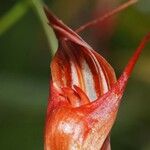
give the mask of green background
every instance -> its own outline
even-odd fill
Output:
[[[49,63],[50,65],[51,57],[50,50],[43,28],[35,10],[32,6],[26,6],[28,10],[19,20],[12,25],[3,33],[0,32],[0,150],[43,150],[43,144],[44,126],[46,109],[49,90],[50,72]],[[139,60],[129,81],[119,112],[117,120],[111,134],[112,150],[150,150],[150,43],[144,50]],[[106,34],[101,34],[101,30],[91,29],[82,34],[83,38],[95,48],[100,50],[98,52],[103,54],[116,70],[117,76],[120,75],[129,58],[135,50],[143,36],[150,32],[150,0],[141,0],[140,2],[115,16],[110,23],[110,25],[101,27],[106,30]],[[44,2],[66,23],[74,29],[92,18],[96,8],[103,3],[101,0],[48,0]],[[12,7],[21,2],[21,0],[0,0],[0,28],[2,28],[1,23],[1,18],[6,15]],[[107,4],[110,8],[113,7],[124,1],[118,1],[118,3],[114,5],[110,0],[108,0]],[[6,21],[6,25],[10,21],[13,17]],[[18,9],[17,14],[21,13]],[[101,7],[105,10],[105,7]]]

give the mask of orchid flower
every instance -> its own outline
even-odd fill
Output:
[[[72,30],[67,26],[60,20],[49,11],[45,9],[46,14],[49,21],[49,23],[52,27],[57,37],[59,44],[58,49],[51,63],[51,68],[52,80],[50,84],[50,93],[47,111],[46,125],[45,132],[45,150],[110,150],[110,133],[116,119],[116,117],[125,88],[128,80],[136,62],[143,48],[150,38],[150,34],[147,35],[141,42],[139,46],[129,61],[129,62],[118,80],[116,77],[114,70],[108,62],[80,37],[77,33]]]

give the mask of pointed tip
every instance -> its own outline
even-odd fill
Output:
[[[131,58],[130,59],[128,63],[123,72],[125,75],[126,73],[127,78],[128,77],[130,76],[137,61],[142,51],[145,47],[146,45],[150,40],[150,31],[141,41],[138,47]]]
[[[146,45],[150,40],[150,31],[141,41],[139,45],[128,62],[128,63],[125,68],[123,72],[119,78],[116,84],[115,86],[114,84],[114,87],[116,94],[123,94],[124,91],[129,78],[130,77],[133,70],[135,66],[135,65],[139,58],[141,54],[141,53],[145,47]]]
[[[76,28],[76,33],[79,33],[90,27],[92,27],[101,22],[107,19],[120,12],[124,10],[130,6],[136,3],[137,2],[139,1],[137,0],[128,0],[128,1],[122,4],[108,12],[102,16],[99,17],[93,20],[88,22],[85,24],[81,26],[77,29]]]
[[[49,23],[52,27],[55,25],[60,25],[60,21],[49,8],[45,5],[43,8],[46,15],[48,19]]]
[[[56,16],[54,14],[51,10],[49,10],[47,6],[44,6],[44,11],[46,15],[49,22],[48,23],[54,30],[56,34],[57,38],[66,37],[69,35],[78,36],[68,27]]]

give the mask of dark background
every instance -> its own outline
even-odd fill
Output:
[[[40,21],[34,9],[29,8],[25,15],[6,31],[2,35],[0,31],[0,150],[43,150],[43,137],[45,116],[49,87],[50,70],[49,66],[51,59],[50,51],[44,31]],[[139,60],[129,81],[117,119],[111,135],[112,150],[150,150],[150,43],[144,50]],[[118,77],[120,75],[129,58],[137,47],[140,41],[150,30],[150,0],[142,0],[137,4],[130,7],[126,10],[120,13],[106,22],[90,29],[82,34],[83,38],[95,48],[100,50],[98,52],[105,56],[115,69]],[[124,1],[106,0],[47,0],[46,3],[64,22],[74,28],[93,18],[97,15],[101,15],[108,10],[118,5]],[[0,20],[14,6],[22,0],[0,0]]]

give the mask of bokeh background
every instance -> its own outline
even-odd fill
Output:
[[[40,1],[38,0],[0,0],[0,149],[5,150],[43,150],[43,144],[44,127],[46,108],[49,91],[50,70],[49,66],[51,59],[51,52],[41,21],[38,16],[37,12],[33,6],[32,1]],[[111,140],[113,150],[150,150],[150,43],[144,50],[135,68],[124,95],[117,120],[112,131]],[[140,0],[136,5],[129,7],[129,8],[108,20],[96,26],[85,31],[81,34],[83,38],[102,54],[112,65],[115,69],[118,77],[120,75],[129,58],[137,47],[139,42],[150,30],[150,0]],[[74,29],[78,27],[85,22],[110,10],[124,1],[118,0],[49,0],[44,1],[48,6],[51,9],[66,23]]]

